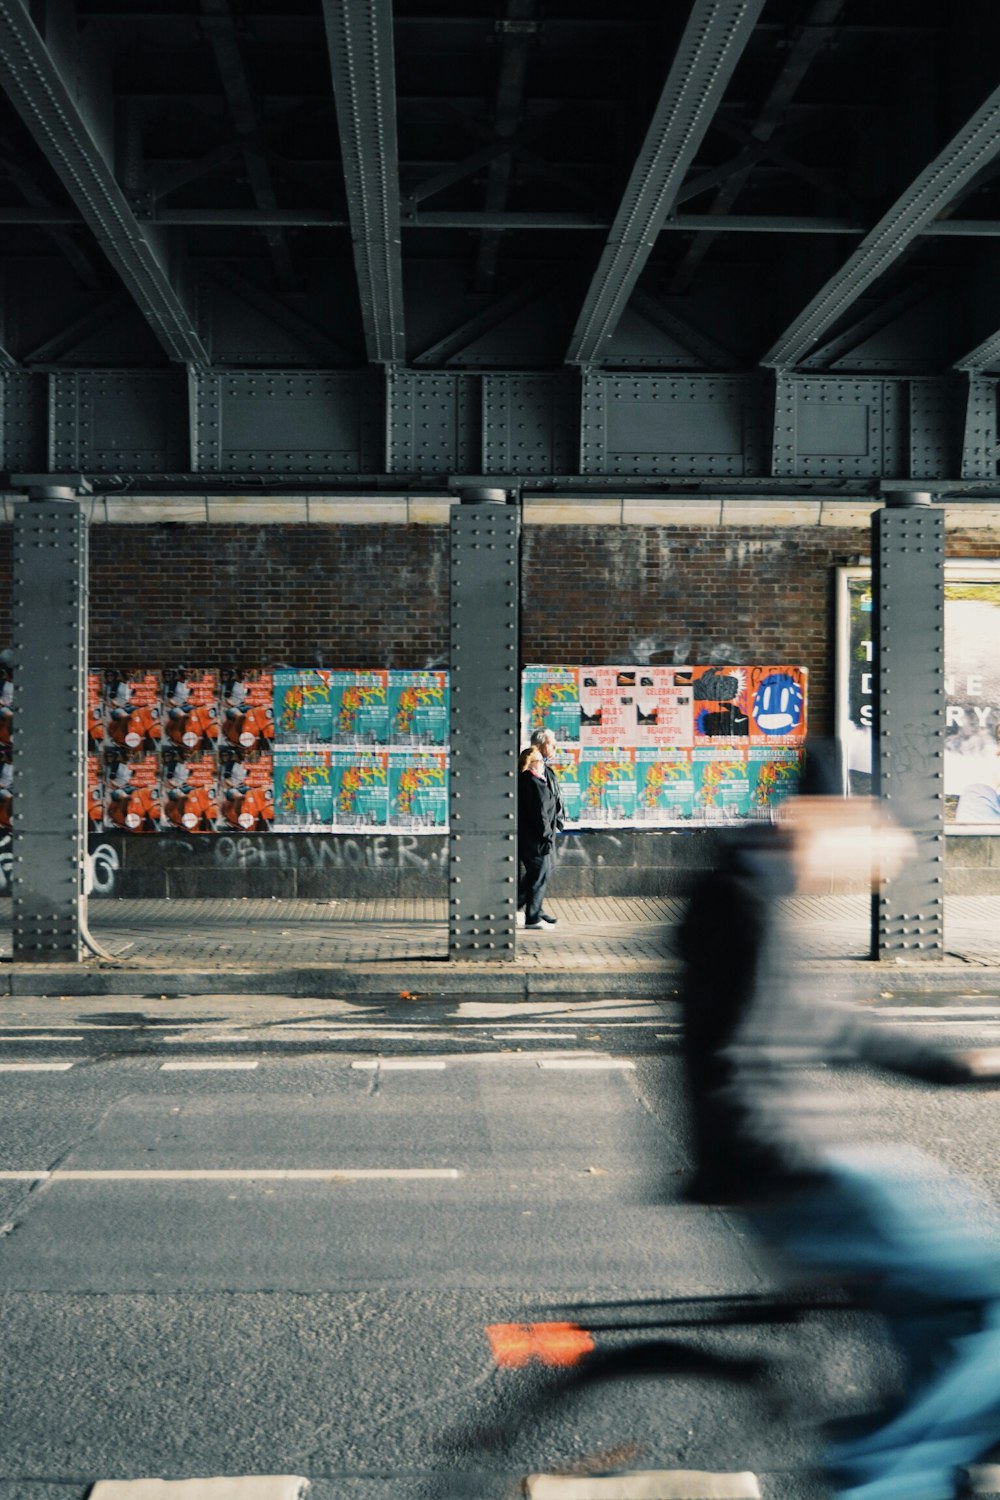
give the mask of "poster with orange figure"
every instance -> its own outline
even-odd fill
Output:
[[[226,668],[220,674],[218,715],[220,728],[220,745],[233,749],[242,760],[251,760],[258,756],[270,754],[274,739],[273,678],[270,672],[259,670],[243,672],[234,668]]]
[[[750,809],[753,816],[765,817],[771,809],[796,791],[802,774],[804,750],[793,747],[760,747],[751,745],[747,752]]]
[[[87,675],[87,732],[88,750],[99,751],[102,747],[105,736],[104,711],[101,674],[90,670]]]
[[[106,744],[124,754],[144,755],[157,750],[162,740],[161,699],[161,682],[158,672],[106,669],[103,674],[104,722]]]
[[[102,770],[101,758],[97,752],[87,754],[86,766],[87,822],[89,831],[101,831],[104,827],[104,818],[105,814],[104,799],[105,791]]]
[[[266,832],[272,828],[274,821],[273,764],[271,755],[260,755],[255,759],[245,761],[229,747],[223,747],[219,755],[220,769],[219,800],[221,817],[219,826],[227,831]]]
[[[332,827],[334,831],[368,831],[387,827],[389,812],[389,750],[356,747],[351,749],[334,748],[331,757],[331,778],[333,793],[333,818]]]
[[[390,674],[382,670],[354,671],[331,671],[329,675],[332,710],[332,738],[334,745],[383,745],[389,740],[389,706],[387,681]]]
[[[162,804],[160,784],[160,758],[155,752],[145,754],[125,753],[111,745],[104,751],[104,803],[105,827],[135,834],[149,834],[158,832],[162,823]]]
[[[273,753],[275,830],[288,832],[311,831],[330,831],[334,816],[334,787],[332,767],[333,750],[307,746],[299,747],[276,745]]]
[[[582,792],[580,778],[580,749],[578,745],[558,745],[548,764],[556,774],[565,812],[565,823],[570,824],[578,823],[580,817]]]
[[[279,669],[273,673],[275,743],[281,745],[331,745],[334,737],[334,708],[330,671],[318,669]]]
[[[161,792],[164,830],[180,830],[189,834],[208,834],[217,831],[220,819],[219,796],[219,763],[215,753],[187,754],[170,747],[163,750]]]
[[[419,833],[440,832],[448,826],[448,756],[446,751],[421,751],[396,748],[390,754],[390,790],[389,825],[392,830]]]
[[[185,757],[196,757],[216,749],[219,736],[218,707],[218,678],[214,672],[177,669],[163,672],[161,711],[163,726],[163,744]]]

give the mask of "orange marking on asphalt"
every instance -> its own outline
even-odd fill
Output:
[[[547,1366],[568,1367],[578,1363],[595,1348],[593,1335],[579,1325],[567,1321],[529,1324],[520,1323],[488,1325],[486,1331],[496,1363],[500,1368],[522,1368],[534,1359]]]

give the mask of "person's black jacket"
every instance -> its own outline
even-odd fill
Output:
[[[968,1081],[969,1069],[946,1053],[883,1025],[866,1021],[854,1008],[825,1001],[789,955],[790,936],[782,917],[781,903],[795,888],[783,832],[771,826],[745,830],[727,846],[718,865],[692,892],[679,938],[685,973],[682,988],[682,1040],[695,1168],[686,1196],[698,1202],[749,1203],[822,1177],[824,1149],[850,1141],[852,1121],[807,1070],[860,1062],[937,1083]]]
[[[550,853],[553,847],[559,803],[558,792],[554,791],[547,775],[544,781],[538,778],[529,769],[518,773],[518,843],[521,851],[536,857]]]

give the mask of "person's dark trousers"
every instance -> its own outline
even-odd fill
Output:
[[[550,872],[552,858],[551,853],[545,854],[534,852],[528,853],[521,851],[520,858],[524,868],[519,885],[518,905],[524,907],[526,924],[538,923],[542,906],[544,889]]]

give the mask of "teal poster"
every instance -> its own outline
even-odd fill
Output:
[[[580,753],[580,776],[582,791],[581,824],[601,826],[634,820],[636,808],[636,779],[635,750],[631,747],[583,747]]]
[[[277,744],[331,744],[333,737],[333,704],[330,681],[332,673],[315,669],[276,669],[273,675],[275,738]]]
[[[395,745],[411,745],[446,746],[449,738],[450,697],[449,692],[449,674],[444,671],[395,671],[388,674],[388,707],[389,741]]]
[[[330,671],[331,716],[334,742],[340,745],[384,745],[389,739],[388,673],[384,671],[355,671]]]
[[[390,825],[393,831],[440,832],[448,825],[448,757],[446,752],[414,751],[396,748],[391,752],[389,768],[390,788]]]
[[[764,815],[796,790],[801,775],[803,751],[792,748],[751,747],[748,751],[748,773],[750,808],[753,815]]]
[[[691,751],[692,759],[696,812],[700,818],[711,821],[748,817],[750,810],[749,784],[746,751],[736,747],[696,747]]]
[[[565,811],[566,824],[578,822],[581,814],[582,796],[580,777],[580,749],[574,746],[559,746],[549,763],[558,779]]]
[[[337,831],[384,829],[388,823],[389,799],[388,751],[362,748],[346,749],[336,748],[331,753],[331,778],[333,786],[333,828]]]
[[[526,744],[535,730],[546,728],[552,729],[559,741],[578,742],[580,738],[580,708],[578,670],[574,667],[527,666],[522,672],[522,737]]]
[[[635,753],[636,785],[636,816],[638,821],[656,824],[690,821],[694,812],[694,785],[690,751],[683,749],[670,751],[655,747],[638,747]]]
[[[275,806],[274,828],[278,831],[328,831],[332,825],[334,809],[334,791],[330,749],[280,746],[275,747],[273,758]]]

